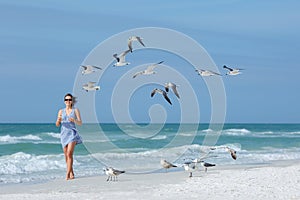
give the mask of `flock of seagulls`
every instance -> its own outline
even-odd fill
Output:
[[[117,67],[121,67],[129,65],[131,63],[126,61],[126,55],[133,52],[133,43],[136,42],[145,47],[145,45],[142,38],[138,36],[130,36],[127,41],[128,49],[124,51],[119,54],[112,54],[116,61],[113,66]],[[177,85],[172,82],[166,82],[163,88],[154,88],[151,92],[150,96],[153,97],[157,93],[161,94],[168,103],[171,105],[173,104],[168,96],[169,91],[171,91],[175,94],[178,99],[180,99],[180,96],[177,90]],[[208,163],[201,159],[195,159],[193,160],[184,162],[183,166],[185,170],[189,172],[189,177],[192,177],[192,173],[198,169],[198,163],[203,167],[205,172],[207,172],[207,168],[217,166],[214,164]],[[134,73],[132,77],[133,79],[139,76],[146,75],[152,75],[158,73],[154,69],[165,61],[161,61],[150,65],[145,69],[141,71]],[[125,171],[115,169],[111,167],[106,167],[104,170],[105,174],[108,176],[107,181],[116,181],[119,175],[125,173]],[[82,69],[82,75],[89,75],[103,68],[93,65],[81,65]],[[194,68],[197,74],[204,77],[215,76],[222,76],[222,74],[209,70],[204,69],[200,69]],[[82,86],[82,87],[86,92],[100,90],[100,86],[95,85],[97,82],[90,81]],[[223,68],[229,71],[225,74],[227,75],[235,76],[241,74],[241,69],[235,68],[231,68],[224,65]],[[218,148],[222,148],[229,152],[234,160],[238,159],[237,158],[235,150],[226,146],[219,147],[211,147],[210,150],[214,150]],[[164,159],[161,159],[160,163],[163,168],[167,170],[177,166],[169,162]]]
[[[198,170],[200,170],[199,169],[198,165],[200,164],[204,169],[205,172],[207,172],[208,168],[216,166],[216,164],[209,163],[204,161],[205,157],[201,158],[198,158],[187,161],[184,162],[183,165],[182,165],[185,170],[185,171],[189,172],[189,177],[192,177],[192,173]],[[216,147],[211,147],[210,150],[223,149],[224,149],[231,154],[232,159],[236,160],[237,158],[236,151],[233,149],[227,146],[220,146]],[[166,171],[167,173],[167,169],[174,167],[178,167],[177,166],[169,162],[164,159],[161,159],[161,166],[166,169]]]
[[[128,49],[127,49],[119,54],[112,54],[116,61],[113,66],[117,67],[121,67],[129,65],[131,63],[126,61],[126,56],[129,52],[133,53],[133,43],[138,43],[144,47],[145,45],[142,37],[138,36],[132,36],[128,38],[127,43]],[[171,99],[168,96],[169,89],[170,87],[178,99],[180,99],[180,96],[177,90],[177,85],[172,82],[166,83],[164,88],[154,88],[151,92],[150,96],[153,97],[157,93],[161,94],[168,103],[172,105]],[[146,75],[151,75],[156,74],[155,68],[165,61],[161,61],[148,66],[146,69],[137,72],[132,75],[133,80],[139,76]],[[82,75],[87,75],[103,69],[102,68],[94,65],[81,65],[82,69]],[[204,69],[200,69],[194,68],[197,74],[204,77],[215,76],[222,76],[222,74],[210,70]],[[100,90],[100,86],[95,85],[97,82],[90,81],[82,86],[82,87],[86,92]],[[229,71],[225,74],[233,76],[240,74],[242,69],[235,68],[231,68],[224,65],[223,68]]]
[[[214,167],[217,165],[216,164],[205,162],[204,159],[208,156],[206,156],[201,158],[197,158],[187,161],[185,161],[182,166],[183,167],[185,171],[189,172],[189,177],[193,177],[192,173],[199,170],[199,164],[201,165],[204,170],[205,174],[208,170],[208,168]],[[119,170],[115,169],[112,167],[106,167],[103,169],[106,175],[108,176],[106,181],[117,181],[119,175],[125,173],[125,171],[123,170]],[[227,146],[220,146],[216,147],[210,147],[209,150],[224,149],[231,154],[232,159],[236,160],[237,158],[236,151],[233,149]],[[166,173],[168,169],[174,168],[177,168],[178,166],[170,162],[165,159],[160,159],[160,164],[165,170]]]

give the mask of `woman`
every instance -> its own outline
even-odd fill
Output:
[[[66,180],[74,179],[73,164],[73,155],[74,149],[76,144],[78,144],[82,143],[81,137],[79,135],[75,125],[82,125],[82,123],[79,110],[75,107],[74,109],[75,99],[71,94],[66,94],[64,98],[64,102],[66,106],[64,109],[59,110],[57,119],[56,124],[57,127],[61,126],[61,142],[63,149],[65,157],[67,167]]]

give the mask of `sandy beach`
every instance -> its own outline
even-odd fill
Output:
[[[83,177],[78,177],[72,181],[60,180],[55,180],[44,183],[22,184],[7,185],[0,188],[0,199],[69,199],[73,197],[79,199],[175,199],[194,199],[198,198],[205,199],[300,199],[300,161],[283,161],[270,164],[247,166],[236,166],[216,167],[209,169],[206,174],[202,169],[193,173],[193,177],[189,178],[188,173],[183,170],[164,173],[144,174],[124,174],[120,175],[118,181],[106,181],[107,176]]]

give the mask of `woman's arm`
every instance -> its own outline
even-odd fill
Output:
[[[80,113],[78,109],[76,107],[75,111],[76,119],[75,118],[74,123],[76,123],[78,125],[82,125],[82,123]]]
[[[59,110],[56,122],[56,126],[59,127],[61,123],[62,119],[62,110]]]

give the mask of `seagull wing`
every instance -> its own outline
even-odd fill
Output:
[[[88,85],[86,85],[90,88],[93,88],[95,83],[97,82],[88,82]]]
[[[118,170],[114,169],[113,172],[114,175],[116,176],[120,174],[124,173],[126,172],[122,170]]]
[[[235,161],[237,158],[236,153],[235,152],[231,152],[231,156]]]
[[[167,93],[164,91],[163,90],[163,95],[165,99],[166,99],[168,103],[172,105],[172,104],[168,96],[167,97]]]
[[[225,65],[222,67],[231,71],[233,71],[233,69],[228,67]]]
[[[113,54],[113,56],[117,61],[118,63],[120,60],[120,59],[117,54]]]
[[[157,90],[158,89],[154,89],[153,91],[152,89],[151,96],[152,98],[155,94]]]
[[[138,76],[139,75],[140,75],[144,73],[144,71],[140,71],[136,73],[135,73],[132,78],[134,78]]]
[[[169,85],[167,84],[166,83],[165,88],[166,92],[169,92]]]
[[[202,69],[197,69],[194,71],[201,72],[206,71]]]
[[[204,162],[203,164],[205,167],[209,167],[216,166],[215,164],[211,164],[211,163]]]
[[[177,166],[165,160],[164,159],[162,163],[163,167],[167,168],[176,167],[177,167]]]
[[[173,91],[178,98],[180,98],[180,97],[175,84],[172,84],[171,87]]]
[[[120,58],[120,62],[123,62],[121,63],[125,62],[125,58],[126,54],[130,52],[130,50],[125,50],[127,51],[122,52],[119,57]]]
[[[161,61],[159,62],[154,64],[147,67],[147,71],[153,71],[154,68],[158,65],[164,62],[165,61]]]
[[[102,70],[102,68],[97,66],[92,65],[92,67],[98,69]]]
[[[131,53],[133,51],[132,46],[132,40],[130,39],[128,39],[128,47]]]
[[[222,75],[218,73],[210,70],[208,71],[212,73],[212,74],[221,76]]]
[[[139,42],[141,45],[145,47],[144,43],[143,43],[141,38],[140,37],[136,37],[136,38]]]
[[[85,70],[87,70],[88,67],[83,65],[80,66]]]

